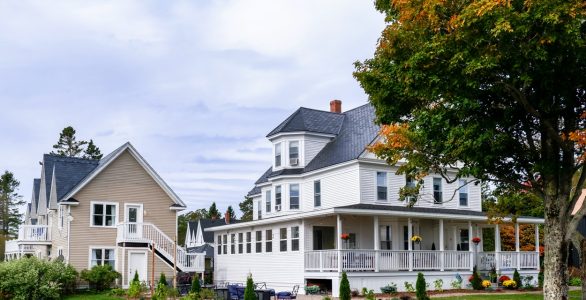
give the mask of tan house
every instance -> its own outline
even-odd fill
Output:
[[[174,277],[173,265],[177,266],[177,271],[202,273],[204,268],[204,255],[197,253],[189,253],[174,243],[177,233],[177,216],[186,206],[130,143],[126,143],[100,160],[76,158],[46,154],[43,158],[41,176],[35,179],[31,202],[27,207],[25,224],[21,226],[17,239],[6,242],[6,260],[28,255],[54,260],[61,259],[75,267],[79,271],[103,264],[109,264],[122,274],[121,285],[126,287],[136,272],[141,280],[150,282],[153,265],[156,281],[162,271],[169,279]]]

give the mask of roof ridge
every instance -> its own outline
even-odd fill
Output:
[[[301,109],[311,110],[314,111],[326,113],[339,115],[344,113],[338,113],[325,110],[323,110],[312,108],[304,107],[302,106],[298,108],[298,110]]]
[[[356,110],[365,106],[373,105],[371,103],[367,103],[362,105],[361,105],[354,108],[346,111],[341,114],[345,114],[354,110]]]
[[[97,162],[100,160],[98,159],[88,158],[78,157],[74,157],[56,154],[48,153],[50,154],[44,154],[44,157],[50,157],[55,159],[66,160],[76,160],[78,161]]]

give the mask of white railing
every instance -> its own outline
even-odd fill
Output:
[[[322,250],[318,251],[305,251],[305,271],[327,272],[336,271],[340,268],[344,271],[363,271],[378,272],[432,270],[471,270],[473,265],[474,252],[449,250],[443,251],[425,251],[415,250],[411,251],[397,250]],[[516,268],[519,261],[521,269],[537,269],[539,264],[539,257],[537,252],[478,252],[476,259],[480,270],[490,270],[494,265],[498,257],[499,269]],[[340,254],[341,262],[338,267],[338,258]]]
[[[177,265],[182,271],[187,272],[203,271],[205,267],[205,254],[197,253],[187,253],[187,251],[180,246],[176,246],[174,241],[153,224],[147,223],[120,223],[117,229],[118,233],[117,238],[117,242],[124,242],[147,243],[154,246],[156,250],[172,263],[176,259]],[[176,249],[176,258],[172,255]]]
[[[13,253],[20,252],[20,249],[17,240],[9,240],[5,242],[5,253]]]
[[[43,241],[51,241],[50,235],[50,231],[46,225],[23,225],[19,228],[18,241],[40,242]]]

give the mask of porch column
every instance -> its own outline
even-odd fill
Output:
[[[519,233],[519,223],[515,223],[515,242],[516,260],[516,266],[517,270],[520,270],[520,252]]]
[[[379,260],[380,254],[379,256],[380,244],[380,231],[379,220],[378,216],[374,216],[374,242],[375,258],[374,262],[375,264],[374,269],[375,267],[375,272],[379,272]]]
[[[496,225],[495,223],[495,267],[497,272],[497,274],[500,269],[500,257],[501,245],[500,230],[498,222]]]
[[[412,241],[411,239],[413,235],[412,232],[412,222],[411,218],[408,218],[408,244],[409,262],[409,271],[412,271],[413,269],[413,262]]]
[[[444,246],[444,221],[443,219],[439,219],[439,240],[440,260],[440,270],[443,271],[444,271]]]
[[[537,258],[536,261],[537,261],[537,265],[536,269],[539,270],[540,268],[540,262],[539,257],[540,253],[539,246],[539,224],[535,223],[537,224],[534,224],[535,228],[535,250]]]
[[[340,216],[338,213],[337,218],[337,238],[338,266],[338,272],[341,273],[342,271],[342,241],[341,237],[342,233],[342,221]]]
[[[472,240],[473,238],[473,227],[471,221],[468,221],[468,241],[470,256],[470,270],[472,271],[475,264],[475,258]]]

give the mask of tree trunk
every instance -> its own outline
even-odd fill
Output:
[[[549,213],[559,207],[555,200],[551,199],[546,199],[546,213],[544,231],[544,244],[545,248],[544,267],[544,300],[567,300],[567,267],[566,263],[567,251],[567,246],[564,238],[566,233],[565,226],[560,215],[553,215]]]
[[[582,239],[581,241],[580,248],[581,253],[580,258],[581,280],[582,296],[581,300],[586,300],[586,239]]]

